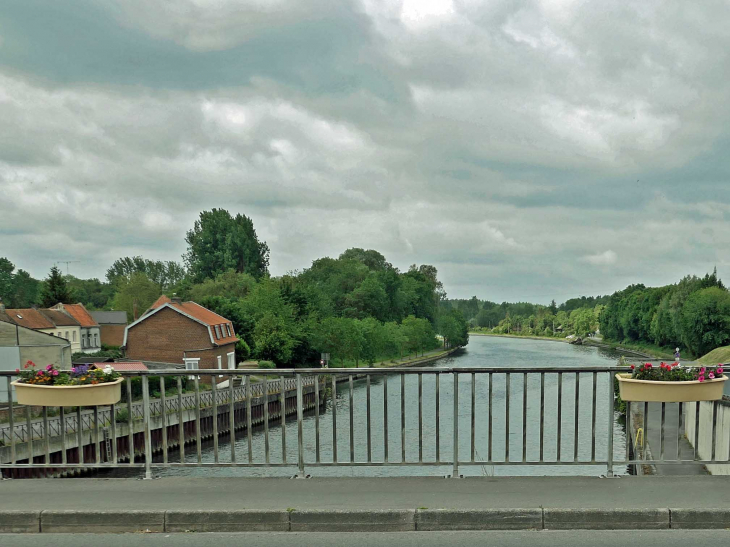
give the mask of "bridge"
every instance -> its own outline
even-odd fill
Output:
[[[662,404],[655,420],[646,403],[629,403],[626,422],[616,410],[613,379],[618,367],[574,368],[450,368],[399,367],[393,368],[276,370],[277,380],[257,379],[261,370],[174,370],[125,373],[126,403],[75,411],[42,407],[37,419],[33,409],[9,403],[7,422],[0,427],[0,466],[5,477],[58,476],[81,473],[127,479],[111,482],[94,479],[5,481],[0,486],[0,531],[196,531],[439,530],[584,528],[605,529],[730,528],[730,510],[725,509],[730,478],[722,476],[686,477],[633,477],[651,468],[708,467],[719,473],[730,467],[730,416],[727,402]],[[226,388],[201,386],[198,375],[219,376]],[[132,378],[141,377],[141,400],[132,400]],[[174,396],[166,395],[163,382],[170,377],[179,388]],[[190,375],[193,393],[183,393],[182,381]],[[12,373],[1,373],[12,394]],[[659,443],[647,450],[646,440]]]

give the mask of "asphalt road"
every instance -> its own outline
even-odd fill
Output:
[[[479,532],[434,532],[341,534],[337,533],[291,533],[189,534],[120,534],[116,535],[84,534],[48,534],[0,535],[0,545],[19,547],[45,547],[51,545],[55,547],[155,547],[161,546],[180,547],[206,547],[232,545],[250,545],[258,547],[280,547],[290,545],[301,547],[377,547],[381,546],[430,547],[465,547],[469,546],[492,547],[572,547],[613,547],[617,545],[634,543],[646,547],[713,547],[730,544],[730,530],[707,531],[703,530],[669,530],[665,531],[579,531]]]

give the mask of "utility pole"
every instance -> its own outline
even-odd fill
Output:
[[[68,261],[57,261],[54,263],[55,265],[62,264],[66,264],[67,271],[67,275],[69,275],[69,264],[72,263],[78,263],[81,261],[75,260],[72,260]]]

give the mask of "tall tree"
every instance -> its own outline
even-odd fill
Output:
[[[45,280],[41,294],[41,303],[42,307],[50,307],[60,303],[72,303],[72,294],[60,270],[55,265],[50,269],[49,277]]]
[[[191,230],[187,232],[186,239],[189,248],[183,258],[195,280],[213,279],[218,275],[232,269],[240,273],[248,273],[258,280],[268,274],[269,248],[265,242],[259,241],[251,219],[239,213],[233,218],[228,211],[221,209],[214,209],[210,211],[203,211]]]
[[[126,311],[129,318],[135,318],[135,302],[136,304],[137,318],[162,294],[159,285],[151,280],[143,273],[134,273],[128,278],[124,278],[118,282],[118,288],[113,300],[112,305],[115,310]]]
[[[116,286],[120,280],[125,279],[129,280],[132,275],[136,273],[140,273],[145,274],[148,279],[159,285],[161,291],[165,291],[174,285],[182,281],[186,274],[184,267],[178,263],[173,261],[158,261],[146,259],[140,256],[126,257],[117,259],[107,271],[106,277],[109,283]]]
[[[10,260],[4,257],[0,257],[0,297],[7,306],[11,306],[11,302],[14,296],[14,276],[13,274],[15,266]]]

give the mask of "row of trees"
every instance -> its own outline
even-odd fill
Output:
[[[251,356],[288,366],[318,362],[320,352],[327,352],[340,361],[367,362],[426,351],[438,345],[437,332],[443,336],[443,345],[460,346],[468,343],[468,326],[460,312],[439,306],[445,295],[435,267],[429,265],[413,266],[402,273],[375,250],[348,249],[337,258],[322,258],[314,261],[310,268],[274,278],[268,274],[269,250],[265,242],[259,241],[250,219],[243,215],[232,216],[224,209],[203,212],[185,237],[188,249],[184,256],[184,266],[176,262],[151,260],[140,257],[126,257],[116,260],[107,271],[105,281],[64,276],[54,267],[46,281],[33,280],[37,289],[33,296],[24,297],[0,275],[0,295],[9,294],[7,301],[12,307],[27,307],[33,304],[49,306],[59,302],[81,302],[91,309],[113,309],[126,311],[130,320],[140,315],[162,294],[176,294],[186,300],[193,300],[231,320],[241,341],[237,349],[240,358]]]
[[[617,341],[630,341],[654,344],[663,347],[683,347],[696,356],[701,356],[713,349],[730,343],[730,295],[715,271],[702,277],[687,276],[677,284],[653,288],[642,285],[632,285],[612,295],[600,317],[601,330],[605,337]]]

